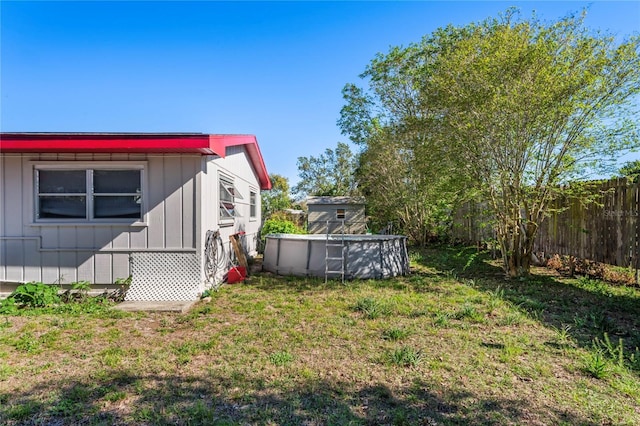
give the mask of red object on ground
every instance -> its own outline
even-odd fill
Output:
[[[228,271],[227,278],[227,283],[231,284],[241,282],[245,280],[246,276],[246,268],[242,266],[236,266],[238,267],[233,267]]]

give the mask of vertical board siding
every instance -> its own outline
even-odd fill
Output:
[[[147,223],[148,221],[147,247],[152,248],[160,248],[164,247],[165,237],[164,226],[165,222],[164,205],[164,157],[151,157],[148,166],[148,177],[149,183],[147,200],[149,209]]]
[[[125,232],[121,232],[123,233],[115,233],[115,235],[112,235],[111,240],[111,246],[112,248],[121,249],[126,249],[131,248],[131,246],[129,242],[129,237],[130,237],[129,233]]]
[[[94,228],[80,228],[76,227],[75,231],[76,241],[74,247],[81,248],[91,248],[95,247],[94,236]]]
[[[129,252],[139,250],[167,250],[174,249],[187,250],[195,248],[195,179],[200,170],[202,160],[200,155],[91,154],[34,154],[8,155],[0,155],[0,281],[27,281],[36,280],[50,283],[59,282],[68,283],[79,280],[86,280],[96,284],[111,284],[118,278],[126,278],[130,273]],[[95,225],[59,226],[52,224],[33,226],[34,216],[34,186],[31,161],[80,161],[90,166],[90,161],[146,161],[146,205],[148,224],[144,226],[112,225]],[[173,222],[165,224],[165,219]]]
[[[42,261],[42,282],[49,283],[54,283],[59,280],[60,274],[58,252],[43,252],[41,257]]]
[[[98,283],[113,283],[115,279],[112,274],[113,267],[112,266],[112,261],[113,255],[109,253],[94,253],[95,273],[95,277],[93,282]]]
[[[11,237],[21,237],[25,236],[25,222],[23,218],[25,214],[23,205],[26,198],[23,188],[25,180],[25,176],[22,172],[22,163],[21,156],[12,156],[3,163],[3,171],[4,175],[2,191],[4,209],[3,213],[4,219],[4,226],[2,236]],[[26,252],[28,248],[25,239],[14,239],[5,241],[6,254],[4,258],[6,269],[5,279],[9,281],[25,281],[27,275],[33,275],[32,271],[26,272],[30,268],[26,263],[23,267],[21,263],[23,259],[27,259],[27,264],[34,261],[28,257]]]
[[[58,260],[60,264],[58,282],[61,283],[72,283],[78,281],[78,274],[77,253],[73,252],[62,251],[58,253]]]
[[[207,183],[203,183],[203,194],[213,194],[208,201],[205,195],[202,200],[208,204],[203,209],[203,215],[210,217],[210,221],[203,218],[203,229],[201,229],[201,237],[203,241],[207,230],[219,229],[227,251],[231,250],[229,236],[238,232],[246,232],[241,240],[244,247],[251,254],[256,253],[257,249],[258,234],[261,226],[261,210],[257,210],[257,216],[255,220],[250,219],[249,195],[251,190],[255,190],[258,198],[260,185],[243,146],[227,147],[226,158],[214,157],[207,157],[209,162],[206,175]],[[219,221],[219,199],[218,176],[219,172],[233,178],[234,184],[242,196],[236,203],[240,216],[236,218],[233,224],[220,226]]]
[[[9,240],[5,243],[6,251],[6,259],[7,263],[6,274],[6,279],[10,281],[22,281],[24,278],[23,268],[19,266],[21,264],[23,257],[23,240]]]
[[[107,282],[112,283],[119,279],[125,279],[131,274],[130,269],[130,254],[126,253],[114,253],[112,256],[111,280]]]
[[[181,213],[182,211],[181,221],[182,225],[181,230],[181,237],[182,241],[178,244],[181,247],[195,247],[194,242],[196,223],[195,211],[196,209],[195,203],[196,197],[194,181],[199,169],[200,163],[200,158],[181,158],[182,183],[181,198]]]
[[[42,281],[42,276],[41,259],[42,253],[38,251],[39,240],[35,239],[24,240],[23,251],[23,256],[27,261],[25,266],[24,281]]]
[[[83,252],[77,252],[78,259],[77,257],[78,270],[77,275],[78,281],[86,281],[93,282],[95,277],[94,260],[93,252],[89,251]]]
[[[205,162],[201,165],[205,171],[201,176],[201,194],[199,198],[201,211],[200,229],[197,230],[203,241],[207,230],[212,230],[218,227],[218,195],[217,177],[218,169],[217,165],[213,160],[213,156],[207,156]]]
[[[225,158],[194,155],[93,154],[32,154],[0,156],[0,188],[2,192],[0,199],[0,280],[57,282],[68,283],[84,279],[95,284],[109,284],[120,278],[129,277],[131,252],[143,250],[167,251],[176,250],[196,250],[196,256],[201,257],[206,230],[220,228],[225,246],[229,250],[229,235],[242,231],[246,233],[242,240],[246,250],[253,254],[257,249],[261,215],[260,184],[243,147],[231,147]],[[76,225],[34,224],[34,204],[33,171],[31,161],[79,161],[89,165],[93,161],[147,161],[145,197],[146,226],[112,225]],[[238,210],[242,215],[230,226],[219,227],[218,176],[219,171],[231,176],[243,199],[238,201]],[[253,221],[250,217],[249,195],[251,190],[257,193],[257,216]]]
[[[344,232],[351,234],[360,234],[366,231],[365,207],[363,205],[343,204],[313,204],[308,206],[308,233],[327,233],[327,221],[330,221],[330,233],[341,233],[342,226],[341,221],[336,218],[336,209],[345,209],[345,220]]]
[[[165,243],[164,247],[170,248],[181,247],[182,241],[182,234],[183,228],[181,223],[183,216],[182,172],[181,161],[180,157],[166,157],[164,164],[164,195],[164,225]]]
[[[567,255],[623,267],[637,267],[640,263],[639,257],[640,241],[640,183],[631,184],[626,178],[620,178],[593,185],[592,193],[598,196],[596,203],[583,204],[577,199],[569,199],[565,197],[559,197],[549,203],[549,209],[559,211],[546,218],[540,226],[536,240],[535,250],[548,256],[554,254]],[[456,212],[452,231],[454,238],[471,243],[487,240],[489,236],[486,228],[480,225],[487,220],[480,211],[479,204],[468,203]]]
[[[6,235],[5,226],[5,218],[7,214],[7,204],[4,197],[5,189],[5,178],[4,176],[6,167],[5,163],[6,157],[0,155],[0,229],[0,236]],[[0,281],[6,279],[6,268],[7,264],[6,259],[6,240],[0,240]]]

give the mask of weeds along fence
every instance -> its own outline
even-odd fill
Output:
[[[552,211],[539,228],[534,251],[548,256],[556,254],[573,256],[617,266],[640,269],[640,184],[632,183],[627,178],[620,178],[593,185],[592,190],[597,203],[585,204],[574,198],[560,197],[550,202],[548,211]],[[467,203],[455,212],[452,233],[454,239],[474,244],[494,238],[494,232],[490,225],[490,218],[485,211],[482,203]]]

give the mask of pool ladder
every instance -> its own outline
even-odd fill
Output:
[[[342,283],[344,283],[345,275],[345,220],[335,221],[331,221],[327,220],[326,224],[325,263],[325,284],[327,283],[330,275],[335,275],[340,274]],[[340,236],[339,240],[331,239],[331,230],[330,225],[335,222],[339,222]],[[337,265],[339,260],[340,269],[330,269],[330,263]]]

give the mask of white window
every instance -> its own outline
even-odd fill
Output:
[[[345,209],[341,208],[336,210],[336,219],[339,220],[344,220],[346,217],[346,213]]]
[[[73,165],[63,166],[36,166],[34,179],[35,183],[35,219],[39,222],[59,221],[80,222],[124,222],[139,221],[143,219],[143,166],[130,167],[126,166],[118,167],[109,166],[89,168]]]
[[[238,216],[236,205],[236,200],[243,198],[235,186],[232,179],[225,176],[219,176],[219,200],[220,218],[221,222],[233,222],[234,218]]]
[[[252,190],[251,189],[249,198],[250,200],[250,219],[256,219],[257,217],[257,192]]]

